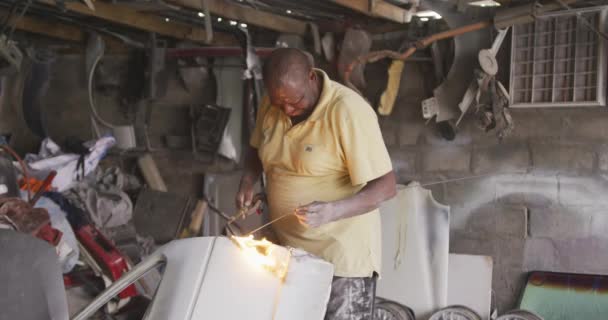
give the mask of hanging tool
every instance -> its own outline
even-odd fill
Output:
[[[494,77],[498,71],[498,64],[495,57],[502,44],[503,41],[508,31],[509,27],[498,31],[498,34],[490,49],[482,49],[478,54],[478,60],[483,74],[472,81],[462,100],[458,105],[461,112],[461,116],[456,123],[457,127],[470,107],[474,100],[479,100],[480,92],[483,83],[487,83],[490,77]]]
[[[94,96],[94,87],[93,87],[95,71],[105,52],[105,42],[96,32],[91,32],[87,44],[85,62],[87,77],[87,87],[89,103],[89,107],[91,112],[91,122],[95,133],[98,138],[104,135],[100,128],[102,126],[111,130],[113,135],[117,141],[117,147],[124,150],[134,148],[136,144],[135,141],[135,134],[133,126],[129,125],[115,125],[108,122],[101,118],[97,112]]]
[[[479,52],[478,57],[480,68],[475,70],[476,77],[471,83],[462,100],[459,104],[459,108],[462,113],[456,124],[456,127],[473,104],[475,107],[475,112],[478,117],[480,127],[486,132],[495,130],[498,138],[502,139],[507,136],[512,132],[514,125],[508,108],[509,104],[509,94],[501,83],[495,78],[498,71],[498,64],[495,57],[508,31],[509,27],[499,30],[499,32],[490,49],[484,49]]]

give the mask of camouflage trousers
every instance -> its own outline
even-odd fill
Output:
[[[325,320],[373,320],[373,315],[377,275],[371,277],[364,278],[354,277],[334,277],[332,283],[332,288],[325,318]]]

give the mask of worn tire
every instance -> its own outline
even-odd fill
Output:
[[[456,305],[454,306],[450,306],[442,309],[438,311],[431,316],[429,320],[482,320],[480,316],[474,311],[467,307],[463,306]]]
[[[398,303],[378,298],[375,305],[374,312],[374,320],[415,320],[415,315],[411,309]]]
[[[543,320],[543,318],[536,314],[532,312],[525,310],[512,310],[501,316],[496,319],[497,320]]]

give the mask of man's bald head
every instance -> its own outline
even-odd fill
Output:
[[[308,56],[303,51],[293,48],[280,48],[273,51],[268,58],[264,66],[263,74],[267,87],[276,87],[286,82],[297,81],[304,81],[308,76],[312,70],[313,66]]]
[[[272,103],[283,110],[289,117],[305,117],[311,113],[315,106],[320,95],[322,81],[313,69],[312,59],[304,52],[297,49],[289,48],[281,48],[273,51],[265,62],[263,71],[264,81],[267,91]]]

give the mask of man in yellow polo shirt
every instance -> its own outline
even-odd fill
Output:
[[[395,195],[395,178],[389,156],[383,141],[376,114],[366,101],[352,90],[330,79],[322,70],[314,69],[306,54],[296,49],[276,49],[265,63],[264,79],[268,94],[259,109],[246,160],[245,170],[236,199],[238,208],[250,206],[253,198],[253,186],[264,171],[267,179],[267,198],[272,219],[289,215],[273,224],[273,228],[281,244],[301,248],[334,264],[335,273],[326,319],[337,320],[360,320],[372,318],[375,292],[375,275],[380,271],[381,251],[381,229],[378,205]]]

